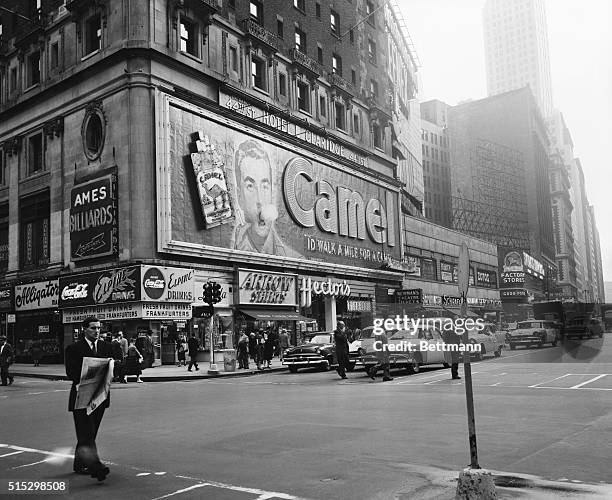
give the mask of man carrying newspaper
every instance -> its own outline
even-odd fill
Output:
[[[92,316],[87,318],[82,322],[84,337],[66,348],[65,362],[67,375],[72,381],[72,386],[69,398],[69,410],[73,415],[77,439],[73,468],[74,472],[80,474],[88,474],[99,481],[103,481],[110,471],[100,460],[97,452],[96,441],[97,433],[106,408],[110,406],[110,386],[113,375],[113,368],[112,349],[111,345],[99,339],[101,324],[97,317]]]

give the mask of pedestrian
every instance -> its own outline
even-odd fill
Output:
[[[458,373],[459,359],[459,352],[454,349],[444,352],[445,361],[451,365],[451,375],[452,379],[461,379]],[[461,339],[457,333],[452,329],[447,330],[445,329],[442,333],[443,340],[446,345],[453,346],[458,346],[462,344]]]
[[[114,333],[112,336],[112,340],[111,344],[113,357],[115,361],[114,368],[114,381],[123,383],[127,383],[125,379],[124,372],[124,365],[125,361],[118,333]]]
[[[178,359],[177,366],[186,366],[186,358],[187,344],[186,340],[184,336],[180,336],[177,342],[177,355]]]
[[[142,366],[144,359],[141,353],[136,346],[136,339],[132,337],[129,341],[128,346],[128,353],[125,359],[124,377],[127,381],[127,376],[131,376],[136,375],[136,383],[142,383],[141,377],[142,371]]]
[[[271,363],[274,353],[277,342],[275,334],[271,331],[268,331],[264,336],[264,347],[263,351],[264,367],[265,368],[271,369]]]
[[[124,360],[127,356],[128,350],[129,345],[127,340],[124,336],[123,332],[119,330],[118,334],[119,342],[121,346],[123,353]]]
[[[284,351],[290,347],[289,337],[286,329],[282,328],[279,337],[279,339],[280,355],[279,355],[281,363],[284,359]]]
[[[265,338],[263,329],[259,329],[259,331],[255,334],[256,344],[256,350],[255,361],[257,365],[257,370],[263,370],[262,365],[264,361],[264,352]]]
[[[43,354],[43,350],[41,345],[39,341],[35,341],[31,346],[31,354],[34,367],[38,367],[42,358]]]
[[[375,380],[376,374],[379,368],[382,368],[383,372],[383,381],[390,381],[394,379],[390,377],[390,369],[388,345],[388,338],[384,330],[380,333],[374,334],[374,345],[380,346],[380,349],[375,349],[375,355],[377,359],[377,363],[366,371],[367,373],[372,380]]]
[[[13,357],[14,355],[12,347],[8,342],[6,336],[2,336],[0,339],[0,371],[1,385],[5,386],[13,384],[14,377],[10,375],[9,370],[10,365],[13,363],[14,359]]]
[[[257,363],[257,341],[255,332],[251,332],[249,336],[249,352],[252,359],[254,363]]]
[[[146,334],[145,343],[145,350],[144,354],[145,362],[145,368],[152,368],[155,358],[155,345],[153,341],[152,335],[152,331],[148,330]]]
[[[96,439],[105,410],[110,406],[110,395],[88,415],[86,409],[75,409],[77,394],[77,386],[79,385],[84,357],[112,358],[112,347],[98,339],[101,326],[97,317],[91,316],[85,319],[82,324],[84,337],[67,347],[65,353],[65,362],[66,374],[72,382],[70,393],[68,410],[73,414],[77,443],[74,456],[73,471],[78,474],[88,474],[99,481],[103,481],[109,473],[109,468],[100,461],[97,450]]]
[[[346,370],[349,364],[349,346],[347,332],[345,323],[342,321],[337,321],[337,328],[334,332],[335,351],[337,360],[337,373],[342,379],[346,379]]]
[[[248,352],[249,339],[245,333],[242,333],[239,339],[237,347],[237,353],[239,368],[248,369],[249,367],[249,350]]]
[[[196,371],[200,371],[196,360],[199,348],[199,342],[194,332],[191,337],[188,341],[188,351],[190,359],[188,366],[188,371],[192,372],[192,366],[195,366]]]

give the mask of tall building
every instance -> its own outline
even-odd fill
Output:
[[[421,131],[425,196],[424,212],[426,218],[440,225],[450,228],[452,227],[451,178],[450,167],[450,148],[447,123],[447,113],[448,105],[438,100],[433,100],[421,104]]]
[[[401,289],[404,273],[386,265],[403,260],[401,203],[406,183],[399,179],[397,161],[412,158],[417,175],[420,161],[420,120],[416,120],[406,140],[397,145],[392,128],[393,110],[408,115],[415,107],[416,84],[410,45],[396,39],[393,55],[389,37],[401,32],[379,0],[352,2],[194,0],[45,0],[38,2],[2,2],[17,13],[1,16],[0,79],[0,323],[4,329],[8,313],[17,315],[9,330],[21,356],[36,339],[46,341],[46,352],[61,355],[64,345],[76,338],[79,322],[88,314],[98,314],[110,331],[121,330],[132,337],[150,329],[161,348],[162,361],[169,362],[178,332],[198,334],[201,345],[230,347],[241,330],[285,324],[297,338],[314,328],[333,328],[340,317],[352,328],[368,325],[376,311],[376,288]],[[221,302],[216,303],[211,323],[203,286],[214,281],[221,286]],[[390,76],[390,55],[397,59]]]
[[[483,12],[483,20],[485,51],[485,61],[488,95],[491,96],[530,85],[544,118],[552,112],[553,106],[550,63],[546,18],[544,0],[487,0]]]
[[[520,248],[541,262],[545,267],[556,268],[549,179],[548,136],[545,125],[532,93],[528,87],[455,106],[449,109],[449,128],[451,151],[451,163],[453,207],[453,227],[501,246]]]

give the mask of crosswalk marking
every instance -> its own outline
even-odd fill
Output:
[[[601,374],[591,379],[571,387],[569,388],[573,389],[577,389],[583,386],[602,378],[606,376],[606,374]]]
[[[555,378],[551,380],[540,382],[536,384],[528,386],[530,388],[535,388],[539,386],[544,384],[548,384],[557,380],[559,380],[567,377],[573,375],[568,373],[561,376]]]

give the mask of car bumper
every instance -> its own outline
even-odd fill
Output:
[[[329,365],[329,361],[326,359],[320,358],[293,360],[290,359],[288,360],[285,358],[282,363],[282,365],[289,366],[318,366],[325,365],[325,366]]]
[[[509,343],[516,344],[528,344],[537,343],[541,342],[541,337],[537,336],[529,336],[525,337],[521,337],[515,338],[511,337],[508,341]]]

